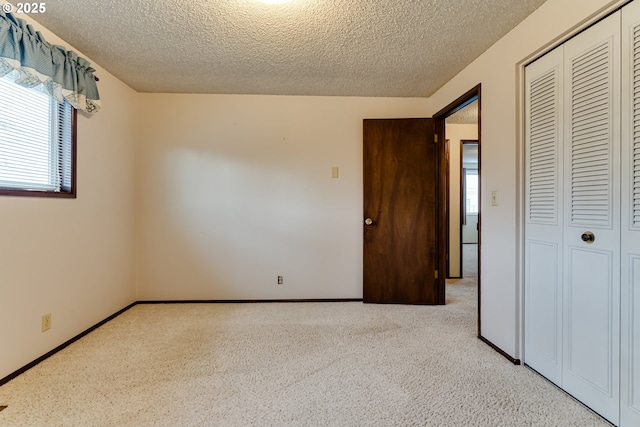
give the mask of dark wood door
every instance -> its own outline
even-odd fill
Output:
[[[434,143],[434,121],[430,119],[366,119],[363,125],[364,222],[364,257],[363,302],[421,304],[444,304],[444,278],[438,278],[439,254],[439,193],[439,144]]]

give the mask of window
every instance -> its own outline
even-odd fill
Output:
[[[479,203],[478,196],[478,169],[468,169],[464,168],[464,186],[465,208],[465,214],[477,214],[479,210],[478,207]]]
[[[19,77],[16,70],[0,79],[0,195],[29,196],[75,197],[75,142],[76,110],[67,102],[60,104],[53,100],[42,85],[32,88],[25,88],[13,82]]]

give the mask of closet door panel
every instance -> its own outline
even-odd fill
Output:
[[[622,9],[622,162],[621,166],[622,182],[621,284],[621,377],[620,420],[621,426],[640,426],[640,201],[640,2],[636,1]]]
[[[561,284],[558,280],[560,249],[556,244],[540,241],[531,240],[526,244],[528,266],[527,273],[527,325],[526,364],[533,368],[556,384],[560,384],[561,378],[561,320],[560,316],[561,296]]]
[[[580,378],[583,382],[607,395],[613,394],[614,381],[612,381],[614,373],[612,363],[613,351],[609,344],[612,338],[611,333],[617,320],[612,318],[610,309],[614,286],[613,279],[613,253],[609,251],[586,251],[576,246],[570,246],[568,252],[569,276],[571,282],[567,283],[569,299],[569,312],[567,328],[569,332],[567,345],[568,351],[567,357],[569,373]],[[581,336],[588,332],[588,336]]]
[[[562,181],[561,176],[563,123],[562,119],[563,47],[560,46],[528,66],[525,72],[526,98],[525,109],[526,125],[525,136],[526,168],[525,273],[525,363],[560,386],[562,363],[562,317],[561,313],[562,301],[562,204]]]
[[[617,424],[619,417],[619,381],[620,251],[619,247],[620,219],[620,180],[619,176],[620,132],[620,12],[612,15],[565,43],[564,48],[564,177],[564,193],[563,280],[564,284],[563,307],[563,388],[612,422]]]
[[[640,426],[640,312],[638,308],[640,304],[640,248],[630,249],[623,259],[623,268],[622,273],[623,279],[622,316],[621,353],[621,395],[620,408],[621,426]]]

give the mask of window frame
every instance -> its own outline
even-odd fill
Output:
[[[77,198],[77,193],[76,176],[77,170],[76,166],[77,160],[77,110],[71,106],[71,111],[71,182],[71,187],[70,191],[32,190],[4,188],[0,188],[0,196],[34,197],[70,198],[73,199]],[[57,102],[52,99],[51,102]]]

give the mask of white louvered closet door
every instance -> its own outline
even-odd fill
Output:
[[[640,426],[640,2],[637,1],[623,8],[622,23],[622,160],[621,168],[622,174],[622,187],[621,282],[621,375],[620,426]]]
[[[562,372],[562,271],[561,267],[562,251],[562,165],[563,111],[562,107],[563,59],[563,46],[560,46],[527,66],[525,77],[526,96],[525,109],[526,178],[525,261],[525,360],[528,365],[555,383],[561,386]]]
[[[570,40],[564,44],[564,157],[563,316],[563,388],[616,425],[619,419],[620,340],[620,128],[620,12],[617,12]],[[591,235],[595,237],[594,242],[583,241]]]

